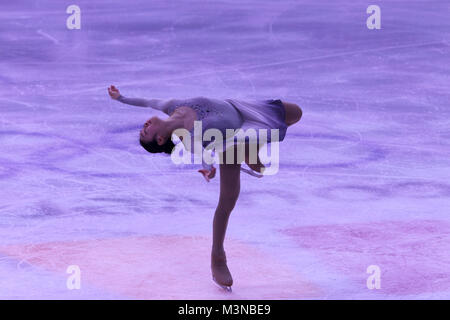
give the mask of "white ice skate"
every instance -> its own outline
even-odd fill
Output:
[[[226,259],[225,255],[223,257],[216,259],[211,258],[211,265],[212,279],[215,284],[222,289],[228,292],[232,292],[231,288],[233,281],[231,274],[227,266]]]
[[[241,166],[240,170],[250,175],[258,178],[261,178],[265,175],[255,172],[257,171],[254,171],[250,169],[244,168]]]

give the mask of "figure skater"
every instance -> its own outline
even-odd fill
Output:
[[[153,99],[130,98],[122,96],[117,88],[112,85],[107,89],[111,98],[126,104],[142,107],[149,107],[163,112],[170,117],[164,119],[154,116],[146,121],[140,133],[140,145],[150,153],[163,153],[171,154],[175,146],[171,139],[172,133],[177,129],[183,128],[192,133],[195,121],[202,121],[202,132],[212,128],[217,129],[226,137],[226,129],[252,128],[257,129],[279,129],[279,142],[284,139],[287,127],[293,125],[302,118],[302,110],[298,105],[278,100],[268,100],[246,101],[230,99],[222,100],[201,97],[186,99],[171,99],[167,100]],[[211,257],[211,268],[213,280],[222,288],[231,291],[233,280],[227,264],[224,246],[224,240],[229,218],[238,198],[240,191],[240,170],[261,178],[265,168],[258,155],[256,161],[250,161],[250,146],[246,142],[244,160],[250,170],[241,167],[241,163],[236,158],[238,153],[236,151],[233,163],[224,162],[220,164],[220,195],[213,221],[213,239]],[[198,170],[208,183],[215,176],[216,170],[213,164],[208,164],[202,161],[202,169]],[[228,151],[224,148],[221,156],[225,159]],[[270,143],[270,134],[268,134],[268,143]],[[201,145],[205,148],[209,142]]]

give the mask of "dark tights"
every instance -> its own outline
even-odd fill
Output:
[[[213,236],[212,255],[220,257],[224,255],[224,247],[223,245],[227,227],[229,218],[239,196],[240,190],[240,164],[220,164],[220,192],[219,201],[215,213],[213,223]]]

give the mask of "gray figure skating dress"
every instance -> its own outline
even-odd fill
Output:
[[[227,135],[226,129],[231,129],[235,130],[240,129],[246,130],[251,128],[256,130],[263,129],[278,129],[278,141],[284,140],[287,128],[285,121],[285,110],[281,100],[277,99],[265,100],[251,100],[247,101],[232,99],[227,99],[223,100],[201,97],[186,99],[171,99],[165,100],[153,99],[128,98],[121,96],[117,99],[123,103],[156,109],[170,115],[179,107],[185,106],[192,108],[196,113],[197,117],[197,121],[201,121],[202,129],[201,135],[208,129],[216,129],[220,131],[225,139]],[[206,141],[202,143],[203,148],[211,148],[212,141]],[[272,142],[270,130],[267,135],[267,143]],[[203,162],[203,167],[211,170],[211,166]],[[194,129],[191,131],[192,137]]]

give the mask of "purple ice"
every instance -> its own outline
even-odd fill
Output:
[[[0,298],[5,299],[377,299],[450,299],[450,2],[446,0],[414,1],[375,1],[381,10],[381,30],[366,27],[368,1],[157,0],[121,1],[73,1],[81,10],[81,29],[66,28],[68,1],[1,1],[0,10]],[[260,179],[242,174],[240,197],[230,219],[225,246],[235,283],[232,294],[223,293],[212,284],[209,266],[212,218],[218,198],[218,177],[206,184],[193,165],[174,165],[168,157],[148,154],[138,144],[139,128],[152,115],[164,116],[152,110],[123,105],[110,99],[106,90],[113,83],[128,97],[159,98],[206,96],[215,98],[280,99],[296,103],[303,108],[303,120],[288,129],[286,138],[280,145],[280,168],[278,174]],[[81,289],[68,290],[66,269],[73,264],[81,268]],[[368,266],[379,266],[381,289],[368,289]]]

